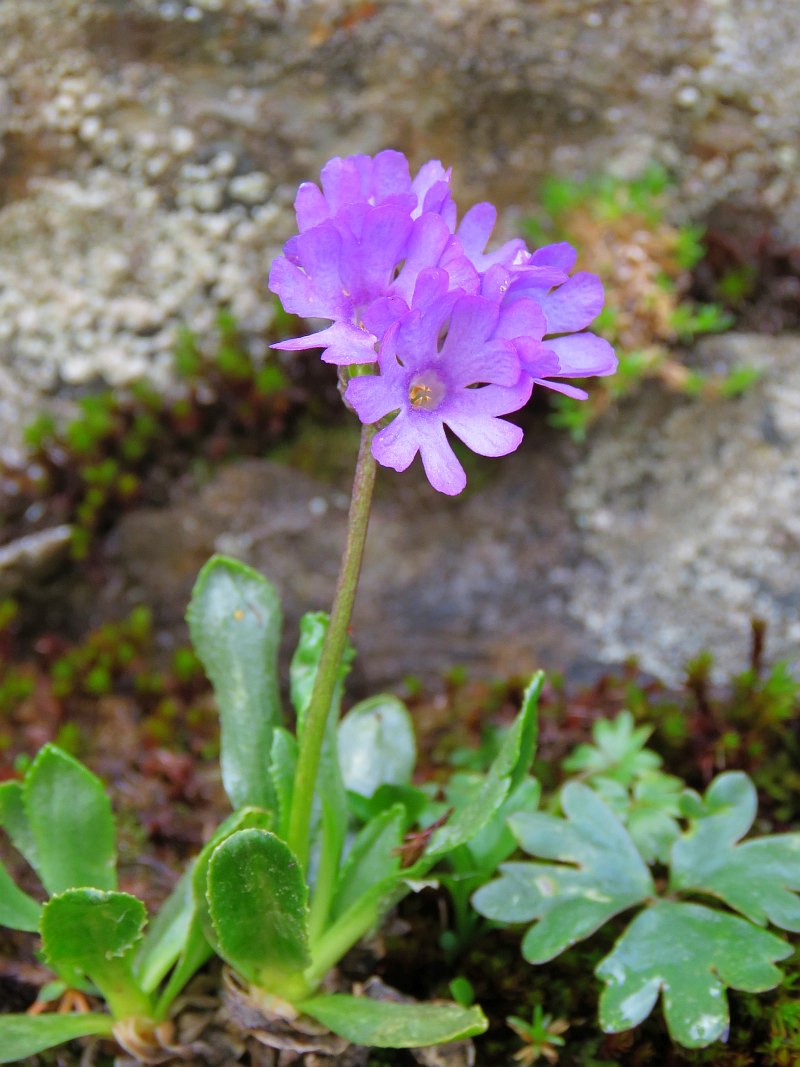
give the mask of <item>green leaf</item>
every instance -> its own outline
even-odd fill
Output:
[[[203,929],[202,925],[195,916],[189,927],[183,944],[181,953],[157,1001],[154,1018],[163,1019],[168,1015],[171,1004],[202,965],[214,954]]]
[[[258,808],[247,807],[234,812],[223,821],[198,855],[193,868],[192,885],[196,917],[211,945],[215,944],[213,925],[209,914],[207,897],[208,867],[212,856],[219,844],[240,830],[249,829],[270,830],[272,825],[272,817],[270,813]]]
[[[174,963],[174,968],[158,1000],[157,1013],[159,1019],[165,1015],[172,1001],[213,952],[208,935],[213,933],[206,897],[207,871],[210,858],[218,844],[237,830],[255,827],[268,830],[272,821],[270,813],[261,809],[242,808],[232,814],[221,824],[184,875],[148,930],[135,962],[135,973],[146,992],[151,993]]]
[[[94,962],[125,956],[141,938],[146,919],[146,911],[143,903],[135,897],[125,893],[100,891],[92,889],[72,889],[52,897],[43,907],[40,927],[45,954],[51,963],[72,965],[90,973]]]
[[[394,875],[400,868],[400,858],[396,851],[402,842],[406,821],[406,808],[402,805],[396,805],[377,816],[358,833],[348,854],[340,874],[331,911],[331,918],[336,919],[376,884]]]
[[[215,849],[208,867],[208,901],[221,955],[232,966],[254,984],[290,999],[303,987],[302,972],[310,963],[307,933],[307,889],[300,866],[287,845],[272,833],[253,829],[238,831]]]
[[[32,932],[38,931],[41,905],[25,893],[17,886],[4,866],[0,863],[0,925],[17,930]]]
[[[614,721],[596,720],[592,730],[594,745],[579,745],[563,763],[564,770],[573,773],[579,773],[589,776],[600,774],[626,785],[645,772],[655,770],[661,765],[661,757],[644,747],[652,731],[652,727],[635,727],[631,711],[622,710]]]
[[[348,793],[348,802],[351,813],[360,823],[367,823],[395,804],[402,804],[406,812],[406,829],[417,823],[431,804],[429,797],[423,790],[413,786],[400,786],[382,785],[370,798],[357,793]]]
[[[380,1048],[412,1048],[429,1046],[462,1039],[484,1033],[489,1025],[479,1007],[464,1008],[456,1004],[404,1003],[393,1001],[382,1001],[340,994],[315,996],[297,1005],[300,1009],[335,1033],[358,1045]]]
[[[607,983],[600,1000],[600,1021],[603,1031],[613,1033],[636,1026],[649,1015],[662,992],[667,1026],[674,1041],[688,1048],[703,1048],[727,1033],[729,1016],[725,987],[755,993],[774,988],[784,977],[772,962],[790,956],[793,949],[779,938],[756,927],[743,919],[695,904],[663,900],[641,912],[596,969],[596,974]]]
[[[328,624],[328,615],[323,612],[309,612],[300,619],[300,638],[290,666],[290,691],[291,699],[297,715],[297,737],[301,736],[305,721],[306,712],[310,701],[324,639]],[[348,641],[340,669],[340,674],[332,700],[333,718],[338,720],[344,680],[349,672],[355,653],[352,646]]]
[[[494,873],[498,866],[516,850],[517,843],[508,825],[508,821],[511,816],[520,812],[534,812],[538,806],[541,790],[539,783],[534,779],[526,777],[506,799],[486,826],[465,846],[449,857],[458,871],[480,872],[485,878]],[[477,776],[454,774],[445,787],[448,804],[455,806],[468,802],[469,797],[468,784],[459,780]]]
[[[389,695],[379,695],[356,705],[342,720],[338,729],[338,754],[346,790],[369,797],[382,785],[410,785],[416,761],[416,743],[412,719],[404,704],[398,699]]]
[[[187,620],[194,647],[214,688],[221,720],[221,760],[223,783],[234,809],[249,805],[265,808],[274,807],[274,793],[269,774],[273,729],[281,720],[277,673],[277,658],[281,627],[281,605],[274,587],[254,569],[227,557],[215,556],[202,568],[195,585],[187,613]]]
[[[84,888],[68,890],[53,897],[43,906],[40,927],[44,952],[49,963],[58,972],[75,969],[89,976],[103,994],[116,1018],[149,1012],[150,1002],[133,978],[132,965],[133,949],[140,940],[146,920],[146,911],[142,902],[129,894]]]
[[[27,773],[24,783],[24,805],[35,844],[38,871],[48,892],[56,894],[72,888],[89,887],[101,890],[116,889],[116,837],[111,805],[100,780],[78,761],[49,743],[41,749]]]
[[[276,726],[273,735],[270,770],[274,790],[276,795],[278,824],[277,829],[280,836],[285,839],[288,833],[290,819],[294,780],[298,751],[297,743],[293,735],[284,727]]]
[[[344,682],[354,655],[353,647],[348,644],[344,653],[327,718],[317,780],[310,838],[318,849],[317,874],[315,891],[311,906],[310,929],[312,937],[317,937],[326,923],[348,824],[348,804],[337,749],[337,729]],[[290,666],[290,682],[291,698],[297,714],[297,737],[301,736],[329,620],[325,612],[306,613],[300,621],[300,639]]]
[[[769,922],[786,930],[800,933],[800,901],[795,893],[800,890],[800,832],[770,835],[739,844],[739,839],[752,827],[757,807],[756,789],[748,776],[740,772],[730,772],[718,776],[709,786],[704,799],[704,813],[673,846],[670,885],[674,890],[695,890],[712,894],[759,925]]]
[[[95,1035],[110,1035],[114,1021],[109,1015],[96,1013],[70,1014],[43,1014],[36,1016],[25,1014],[0,1014],[0,1063],[18,1063],[40,1052],[78,1038]]]
[[[591,787],[609,805],[625,824],[642,858],[649,863],[657,861],[668,863],[672,844],[680,836],[681,830],[677,820],[681,814],[681,802],[685,786],[680,779],[657,770],[645,770],[629,787],[614,779],[601,776],[593,777],[590,782]]]
[[[544,963],[601,927],[607,920],[654,893],[653,882],[626,829],[614,813],[588,786],[570,782],[561,791],[561,806],[568,818],[564,819],[541,813],[513,815],[509,823],[522,848],[531,855],[559,861],[555,864],[516,862],[502,865],[502,876],[475,892],[472,905],[486,918],[507,923],[537,920],[523,938],[522,953],[530,963]]]
[[[149,925],[134,962],[134,971],[141,986],[147,992],[152,992],[173,966],[184,948],[195,913],[195,906],[192,888],[193,865],[185,870],[172,892]]]
[[[488,824],[508,795],[516,788],[526,775],[535,751],[538,726],[538,700],[544,681],[543,672],[537,672],[526,690],[521,711],[504,738],[500,751],[492,764],[481,785],[464,804],[457,809],[445,825],[436,830],[425,853],[426,865],[472,839]]]
[[[16,781],[7,781],[0,784],[0,824],[7,832],[15,848],[25,859],[32,868],[38,872],[38,861],[35,842],[24,804],[24,794],[23,783]]]

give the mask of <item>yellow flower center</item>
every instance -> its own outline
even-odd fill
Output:
[[[425,372],[423,376],[412,381],[409,386],[408,396],[411,406],[418,410],[431,410],[437,407],[445,395],[445,386],[441,379],[435,371],[430,370]]]

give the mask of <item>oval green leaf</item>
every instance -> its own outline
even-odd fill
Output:
[[[111,806],[101,781],[76,759],[49,743],[40,750],[26,776],[24,783],[24,806],[34,843],[38,873],[51,896],[72,888],[87,887],[108,891],[116,889],[116,836]]]
[[[139,899],[126,893],[106,892],[90,889],[72,889],[51,898],[43,907],[40,928],[45,953],[49,961],[57,967],[63,965],[76,967],[90,975],[98,964],[104,965],[108,960],[125,956],[141,938],[146,919],[146,908]]]
[[[83,1013],[73,1015],[45,1014],[34,1016],[23,1014],[0,1015],[0,1063],[17,1063],[45,1050],[81,1037],[96,1035],[108,1035],[112,1032],[113,1021],[109,1015],[94,1013]]]
[[[193,644],[211,682],[218,702],[221,725],[221,764],[224,787],[234,808],[250,805],[266,808],[274,808],[274,796],[269,771],[273,731],[281,719],[277,671],[277,658],[281,627],[281,610],[279,598],[273,586],[255,570],[233,559],[215,555],[208,561],[199,574],[187,613],[187,620]]]
[[[471,1037],[486,1032],[488,1023],[479,1006],[464,1008],[456,1004],[404,1003],[392,1001],[381,1001],[341,994],[316,996],[297,1005],[302,1011],[335,1033],[358,1045],[380,1048],[412,1048],[436,1045]]]
[[[287,845],[272,833],[256,829],[236,832],[216,848],[208,866],[208,904],[221,956],[252,983],[290,1000],[305,987],[301,973],[309,965],[307,888],[299,864]]]
[[[338,731],[338,754],[345,786],[350,791],[370,798],[381,785],[410,785],[416,761],[416,743],[412,718],[404,704],[392,695],[379,695],[355,706],[341,721]]]
[[[33,932],[38,930],[41,907],[39,903],[18,888],[4,866],[0,863],[0,925],[16,930]]]

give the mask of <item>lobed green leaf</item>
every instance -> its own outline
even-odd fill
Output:
[[[702,1048],[725,1035],[730,1021],[725,987],[756,993],[776,987],[783,977],[773,962],[791,956],[792,948],[782,940],[743,919],[695,904],[662,900],[641,912],[598,966],[595,973],[607,983],[600,1000],[600,1019],[602,1030],[613,1034],[637,1025],[649,1015],[661,993],[669,1033],[676,1042],[688,1048]]]
[[[561,803],[566,819],[541,813],[512,815],[509,824],[521,847],[531,855],[558,861],[552,864],[519,862],[501,865],[502,877],[480,888],[473,897],[473,907],[487,918],[502,922],[535,922],[523,938],[522,953],[530,963],[544,963],[595,931],[610,918],[655,893],[652,878],[621,821],[591,788],[573,781],[562,788]]]
[[[673,846],[670,885],[675,890],[694,890],[711,894],[761,926],[768,922],[787,930],[800,933],[800,900],[796,894],[800,889],[800,833],[775,834],[739,843],[740,838],[751,828],[757,809],[756,789],[748,776],[740,772],[728,772],[717,777],[708,788],[699,814],[689,829]]]

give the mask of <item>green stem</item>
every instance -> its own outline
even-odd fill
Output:
[[[307,865],[309,849],[309,835],[313,800],[326,724],[345,646],[364,550],[376,470],[376,464],[371,453],[371,442],[377,427],[365,426],[362,431],[349,514],[346,544],[341,563],[334,601],[302,733],[295,776],[291,815],[287,842],[304,870]]]

